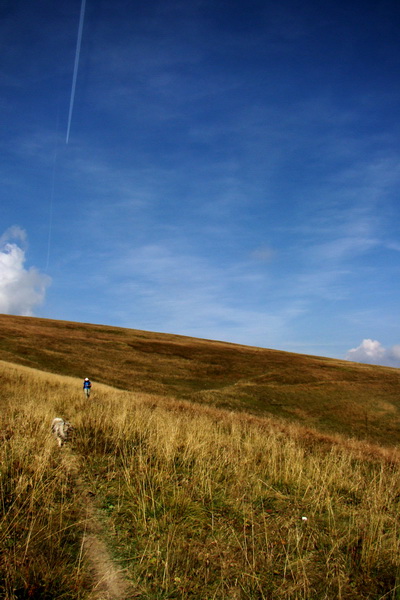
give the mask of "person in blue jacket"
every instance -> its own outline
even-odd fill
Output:
[[[91,387],[91,383],[89,379],[90,378],[85,378],[83,384],[83,390],[85,394],[85,395],[87,399],[90,395]]]

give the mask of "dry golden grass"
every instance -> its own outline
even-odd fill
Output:
[[[383,449],[366,442],[350,440],[337,435],[329,436],[276,419],[251,416],[154,395],[125,392],[97,384],[88,403],[82,396],[80,381],[1,362],[1,427],[1,595],[10,600],[25,598],[88,598],[90,593],[87,561],[81,545],[85,519],[82,503],[83,488],[92,495],[107,543],[116,561],[142,599],[305,599],[391,600],[400,598],[400,559],[398,514],[400,498],[400,458],[397,449]],[[59,449],[48,431],[54,415],[70,419],[77,430],[72,445]]]
[[[78,569],[74,568],[72,579],[65,565],[75,565],[80,542],[79,518],[76,497],[70,471],[63,455],[54,448],[54,441],[50,436],[49,418],[56,408],[60,409],[60,387],[54,378],[49,380],[47,375],[4,363],[1,367],[0,406],[1,431],[0,490],[1,494],[0,519],[1,575],[0,598],[45,598],[54,597],[77,598],[76,591],[84,585]]]
[[[389,446],[396,446],[400,438],[400,370],[348,362],[178,336],[101,326],[6,315],[0,315],[0,358],[46,371],[82,378],[89,375],[96,383],[101,382],[122,389],[184,399],[256,415],[272,415],[329,434],[339,433]]]

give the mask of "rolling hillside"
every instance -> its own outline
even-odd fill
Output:
[[[400,454],[395,448],[385,449],[367,442],[318,434],[297,425],[160,396],[123,391],[98,383],[89,401],[82,396],[79,379],[48,373],[0,360],[0,597],[9,600],[131,600],[135,598],[159,600],[398,600],[400,553],[398,541],[398,516],[400,496]],[[74,434],[65,446],[59,447],[49,430],[55,414],[73,422]]]
[[[88,375],[95,383],[105,383],[121,389],[173,397],[261,415],[270,414],[327,432],[337,432],[386,445],[397,445],[400,438],[400,370],[366,365],[318,357],[166,334],[162,334],[105,326],[5,315],[0,315],[0,359],[45,371],[82,378]]]
[[[398,371],[229,344],[113,328],[0,315],[0,597],[12,600],[59,598],[74,600],[130,599],[167,600],[369,600],[398,599],[400,587],[400,550],[398,542],[399,480],[400,457],[398,443]],[[73,437],[61,448],[51,434],[51,422],[56,415],[72,422]],[[83,376],[90,375],[94,383],[93,393],[87,401],[80,388]]]

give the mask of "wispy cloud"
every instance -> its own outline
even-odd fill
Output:
[[[259,261],[251,261],[223,266],[212,263],[209,258],[188,254],[187,248],[171,243],[164,242],[125,250],[117,261],[114,254],[106,264],[110,294],[114,299],[113,305],[117,307],[113,316],[126,326],[135,327],[136,315],[140,315],[141,322],[148,329],[216,339],[223,339],[239,343],[276,347],[281,338],[289,336],[291,322],[301,309],[291,302],[269,303],[272,281],[258,270]]]
[[[15,314],[29,316],[33,314],[33,309],[44,301],[46,289],[50,283],[50,278],[33,267],[26,269],[24,265],[26,260],[25,256],[26,250],[26,233],[18,227],[14,226],[6,231],[0,238],[0,312],[7,314]]]

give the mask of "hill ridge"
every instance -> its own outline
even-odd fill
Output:
[[[386,445],[397,445],[400,438],[400,370],[388,367],[374,366],[321,357],[163,333],[156,333],[110,326],[7,315],[0,315],[0,359],[25,365],[45,371],[82,378],[90,376],[94,383],[106,383],[117,388],[204,403],[257,415],[269,415],[276,416],[330,433],[336,432]]]

